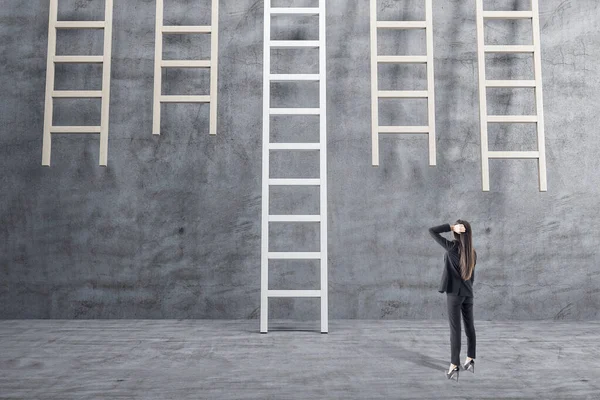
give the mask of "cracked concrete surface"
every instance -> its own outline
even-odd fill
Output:
[[[151,135],[155,2],[146,0],[115,1],[108,168],[98,167],[97,137],[54,136],[51,168],[41,168],[41,154],[47,39],[48,3],[44,0],[4,0],[0,16],[0,318],[257,318],[259,305],[262,88],[262,2],[253,0],[222,1],[220,20],[219,127],[218,137],[208,137],[208,108],[184,105],[163,107],[163,134],[158,138]],[[475,290],[477,319],[598,320],[600,276],[598,196],[600,184],[596,114],[600,106],[600,34],[596,28],[600,10],[597,0],[540,1],[549,192],[538,192],[536,163],[528,160],[491,161],[491,192],[481,192],[475,13],[475,0],[436,0],[434,14],[438,167],[427,166],[427,140],[419,136],[381,138],[381,167],[371,167],[370,132],[369,8],[368,0],[329,0],[327,16],[328,66],[329,244],[330,317],[335,318],[399,318],[436,319],[445,317],[445,299],[435,289],[441,275],[442,251],[428,236],[427,227],[461,218],[472,222],[479,259]],[[272,288],[317,288],[317,265],[299,262],[272,268]],[[503,150],[534,149],[534,131],[520,127],[490,131],[490,148]],[[271,318],[317,319],[319,306],[316,300],[272,300]],[[97,119],[98,103],[63,102],[54,109],[57,123],[92,124]],[[489,93],[491,112],[529,113],[534,96],[525,91]],[[531,74],[531,59],[505,56],[489,59],[488,72],[499,79],[517,79]],[[170,0],[167,19],[173,23],[190,24],[206,18],[208,2]],[[273,233],[273,244],[287,249],[315,249],[319,242],[310,229],[295,227]],[[57,88],[90,88],[98,84],[98,70],[75,67],[57,70]],[[382,104],[382,123],[407,124],[426,115],[422,103]],[[393,68],[380,71],[384,88],[417,88],[425,82],[423,70]],[[204,76],[172,71],[166,74],[164,92],[205,92]],[[273,192],[273,201],[286,211],[302,213],[315,209],[316,194],[306,189],[290,200],[290,192]],[[529,38],[526,23],[489,24],[489,43],[521,42]],[[381,2],[381,18],[417,18],[423,6],[417,0]],[[62,18],[94,18],[102,8],[97,1],[60,0]],[[278,52],[274,55],[273,70],[299,69],[316,67],[314,55]],[[59,38],[64,51],[98,50],[102,38],[72,31]],[[170,57],[201,56],[206,50],[202,41],[180,38],[170,41]],[[277,33],[292,38],[314,35],[315,21],[305,17],[292,27],[288,18],[279,22]],[[421,38],[400,33],[382,38],[390,51],[417,51]],[[282,99],[305,104],[313,100],[315,88],[285,85],[276,89]],[[291,157],[273,162],[272,166],[305,175],[316,172],[309,159]],[[308,120],[280,126],[278,134],[291,139],[314,134],[314,123]],[[497,8],[526,9],[528,1],[497,1]]]

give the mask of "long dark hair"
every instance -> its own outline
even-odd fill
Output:
[[[463,280],[467,280],[471,278],[475,265],[475,250],[472,243],[472,229],[468,221],[458,219],[455,224],[462,224],[465,228],[465,232],[459,234],[454,231],[454,238],[458,241],[460,260],[460,272]]]

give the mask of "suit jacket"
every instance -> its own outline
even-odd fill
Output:
[[[450,224],[444,224],[428,229],[431,235],[446,251],[444,258],[444,268],[441,281],[438,290],[441,293],[445,292],[449,294],[471,297],[473,297],[473,287],[475,271],[474,269],[471,278],[467,280],[463,280],[460,273],[460,258],[458,241],[454,240],[449,240],[439,234],[445,232],[451,232]],[[477,255],[475,251],[475,264],[477,259]]]

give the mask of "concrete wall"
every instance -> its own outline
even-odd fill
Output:
[[[115,0],[108,168],[98,167],[98,138],[91,136],[53,136],[52,168],[41,167],[48,14],[48,0],[2,0],[0,20],[0,318],[255,318],[259,317],[263,2],[251,0],[222,1],[220,19],[219,136],[208,136],[208,106],[165,106],[162,136],[152,137],[152,107],[155,1],[145,0]],[[441,275],[443,251],[427,234],[427,227],[463,218],[472,222],[479,260],[476,285],[477,319],[597,319],[600,302],[599,205],[600,170],[598,123],[600,80],[600,4],[595,0],[548,0],[540,1],[549,192],[538,192],[536,162],[529,160],[491,161],[491,192],[481,192],[475,13],[475,0],[436,0],[434,10],[438,165],[430,168],[425,137],[381,137],[381,167],[371,167],[370,117],[369,0],[329,0],[328,5],[329,286],[331,318],[444,318],[446,298],[435,291]],[[313,263],[273,265],[272,288],[318,288],[318,270]],[[308,226],[273,231],[274,249],[317,250],[318,232]],[[94,124],[99,120],[97,102],[64,102],[55,107],[56,124]],[[490,132],[490,148],[500,150],[535,149],[534,130],[514,127]],[[182,0],[168,0],[167,21],[183,24],[207,23],[209,6]],[[197,93],[207,90],[208,76],[187,71],[169,71],[163,90],[168,93]],[[272,300],[272,318],[318,318],[318,300]],[[58,88],[99,88],[99,69],[74,67],[56,71]],[[533,94],[499,91],[490,95],[492,112],[531,113]],[[381,124],[423,123],[425,105],[381,104]],[[395,68],[381,69],[381,88],[419,88],[424,84],[424,70]],[[402,32],[380,36],[382,52],[422,52],[424,36]],[[530,31],[526,22],[489,24],[489,43],[522,43]],[[523,57],[489,60],[490,77],[513,78],[530,75],[531,62]],[[289,193],[273,192],[273,212],[311,212],[317,198],[308,190],[290,200]],[[276,105],[313,105],[316,89],[281,85],[273,88]],[[59,36],[60,51],[102,51],[102,36],[72,32]],[[62,19],[102,16],[102,1],[60,0]],[[381,18],[418,18],[423,13],[421,0],[381,2]],[[209,52],[205,42],[179,38],[165,42],[165,56],[182,57],[185,46],[194,46],[188,57],[200,57]],[[316,19],[305,18],[285,33],[286,18],[273,27],[279,38],[310,38],[315,36]],[[300,120],[292,124],[274,124],[278,135],[315,135],[314,122]],[[309,154],[302,158],[274,158],[273,166],[315,174]],[[302,58],[278,52],[272,70],[285,71],[285,63],[299,71]],[[526,2],[503,1],[496,8],[526,9]]]

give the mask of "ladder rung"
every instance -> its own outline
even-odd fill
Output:
[[[271,74],[269,78],[271,82],[276,81],[320,81],[320,74]]]
[[[316,40],[270,40],[270,47],[273,49],[299,48],[305,47],[316,48],[320,46],[320,42]]]
[[[427,56],[377,56],[377,63],[427,63]]]
[[[321,150],[321,143],[269,143],[269,149],[272,150]]]
[[[268,290],[267,293],[268,297],[299,297],[297,298],[304,297],[321,297],[321,290]]]
[[[57,98],[98,98],[102,97],[102,91],[91,91],[77,90],[73,91],[63,90],[56,90],[52,92],[52,97]]]
[[[383,98],[428,98],[428,91],[419,91],[413,90],[409,91],[405,90],[389,90],[383,91],[379,90],[378,93],[378,97]]]
[[[400,134],[405,133],[409,134],[414,133],[429,133],[430,129],[428,126],[378,126],[378,133],[398,133]]]
[[[419,29],[426,28],[426,21],[377,21],[377,28],[386,29]]]
[[[210,95],[160,95],[160,101],[164,103],[210,103]]]
[[[212,31],[211,26],[162,26],[162,33],[182,34],[205,33],[211,33]]]
[[[487,122],[490,123],[533,123],[538,122],[538,117],[535,115],[516,115],[518,116],[510,115],[492,115],[487,117]]]
[[[54,56],[54,63],[103,63],[105,57],[101,56]]]
[[[499,87],[514,88],[536,87],[536,80],[486,80],[486,87],[492,87],[501,88]]]
[[[483,18],[488,19],[533,19],[533,11],[483,11]]]
[[[319,108],[270,108],[270,115],[320,115],[321,109]]]
[[[269,221],[272,222],[321,222],[321,215],[269,215]]]
[[[309,186],[320,185],[321,182],[320,179],[313,179],[291,178],[272,178],[267,181],[270,186]]]
[[[211,60],[162,60],[161,67],[166,68],[211,68]]]
[[[499,158],[505,159],[503,158],[522,159],[532,159],[539,158],[539,151],[488,151],[488,158]]]
[[[322,253],[318,252],[268,252],[268,259],[320,259]]]
[[[535,49],[533,45],[484,45],[484,51],[488,53],[534,53]]]
[[[319,8],[315,7],[275,7],[271,9],[271,15],[282,15],[286,14],[299,15],[317,15],[320,13]]]
[[[104,29],[106,25],[106,21],[56,21],[55,26],[58,29]]]
[[[95,134],[101,132],[101,126],[53,126],[49,129],[51,133],[91,133]]]

